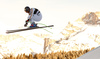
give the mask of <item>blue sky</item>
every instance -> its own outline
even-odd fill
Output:
[[[41,12],[43,16],[42,21],[40,21],[40,23],[51,24],[53,24],[57,26],[57,27],[61,27],[67,23],[68,21],[72,21],[77,19],[81,17],[88,12],[91,12],[100,11],[100,0],[0,0],[0,22],[7,24],[11,26],[23,26],[25,22],[26,18],[27,20],[28,13],[27,15],[24,11],[24,7],[27,6],[38,8]]]

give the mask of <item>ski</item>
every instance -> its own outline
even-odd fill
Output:
[[[45,26],[37,27],[39,26],[31,28],[19,29],[11,30],[7,30],[6,34],[7,32],[7,34],[12,33],[23,31],[35,29],[44,28],[49,27],[53,27],[55,25],[48,25],[50,26]]]

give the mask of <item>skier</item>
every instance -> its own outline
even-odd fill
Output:
[[[34,22],[37,22],[41,20],[42,19],[42,15],[40,11],[36,8],[31,8],[27,6],[24,8],[25,12],[29,14],[28,19],[26,21],[24,26],[26,27],[28,24],[29,21],[31,24],[30,28],[31,27],[37,27],[37,24]]]
[[[52,27],[55,25],[43,26],[38,26],[37,28],[37,24],[34,22],[37,22],[41,20],[42,19],[42,15],[40,11],[36,8],[31,8],[27,6],[23,9],[25,9],[25,12],[29,14],[28,18],[25,22],[24,26],[26,27],[28,24],[29,21],[31,24],[32,25],[28,28],[21,29],[11,30],[7,30],[6,34],[7,32],[7,34],[12,33],[23,31],[35,29],[41,28]],[[34,29],[34,27],[35,27],[35,28]]]

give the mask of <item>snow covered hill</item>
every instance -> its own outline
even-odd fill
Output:
[[[98,22],[100,21],[98,16],[95,14],[97,13],[91,12],[89,13],[88,13],[84,16],[83,17],[76,20],[72,22],[69,22],[67,26],[64,28],[60,34],[61,35],[65,36],[63,37],[58,39],[50,38],[45,39],[46,42],[45,53],[55,52],[60,51],[67,51],[65,52],[71,51],[73,51],[76,50],[74,51],[79,50],[90,49],[94,47],[98,47],[100,44],[100,33],[99,35],[100,31],[100,24]],[[87,21],[84,21],[85,20]]]
[[[98,47],[100,44],[100,36],[99,32],[100,28],[99,22],[100,20],[98,15],[100,14],[100,13],[94,12],[90,12],[80,18],[74,21],[68,22],[68,23],[65,28],[61,31],[60,32],[55,29],[54,30],[52,29],[47,29],[53,32],[54,34],[47,33],[43,30],[38,29],[33,31],[32,30],[30,31],[26,31],[17,33],[9,34],[4,34],[7,29],[11,29],[13,27],[10,27],[8,26],[0,23],[1,27],[0,25],[0,55],[3,56],[8,56],[12,55],[17,56],[18,54],[22,54],[24,53],[28,55],[30,53],[34,54],[35,53],[47,53],[60,51],[64,51],[68,52],[67,51],[79,50],[83,49],[82,50],[91,48],[96,47]],[[5,27],[6,26],[6,29]],[[14,26],[13,28],[14,29]]]

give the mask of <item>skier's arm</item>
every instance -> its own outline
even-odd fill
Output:
[[[27,18],[29,19],[25,21],[28,23],[31,18],[33,14],[33,9],[31,9],[31,14],[29,18]]]
[[[33,9],[31,7],[31,15],[29,19],[30,20],[33,14]]]
[[[28,20],[26,20],[26,22],[24,26],[26,27],[27,26],[29,21],[31,18],[33,14],[33,9],[31,9],[31,14]]]

